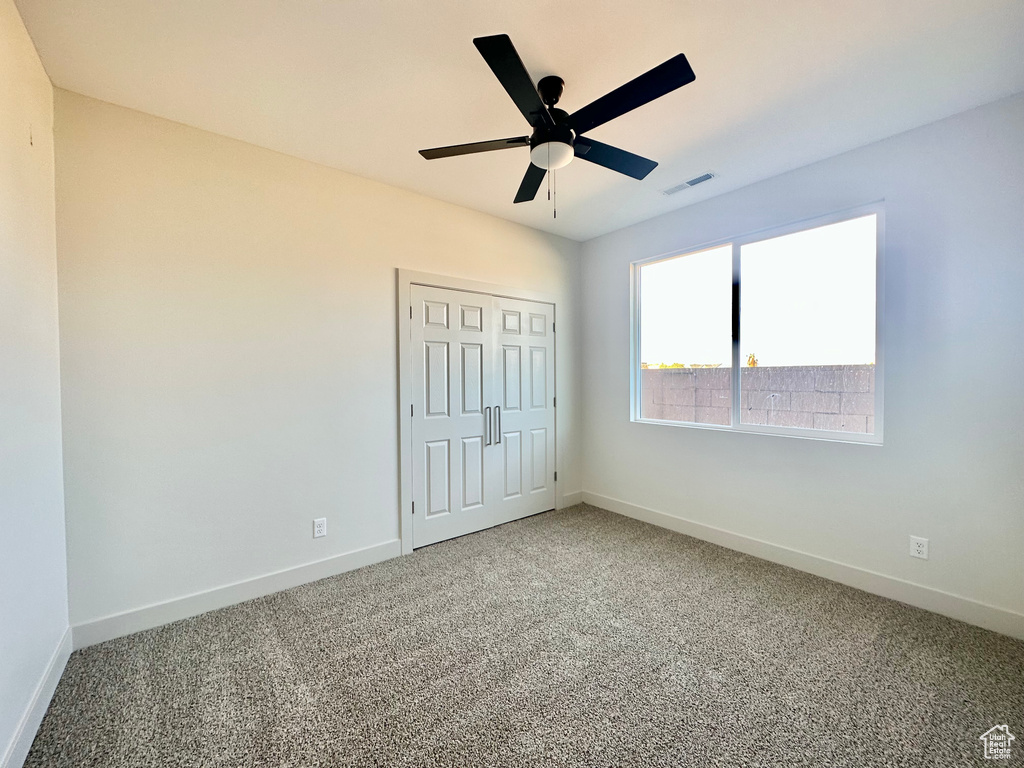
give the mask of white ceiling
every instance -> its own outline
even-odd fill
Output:
[[[1024,89],[1024,2],[1017,0],[612,0],[483,2],[478,0],[15,0],[54,84],[63,88],[239,139],[581,241]],[[421,148],[522,135],[530,130],[472,44],[472,37],[508,32],[535,80],[553,72],[567,81],[561,106],[571,112],[676,54],[685,52],[697,76],[696,82],[597,129],[589,136],[659,161],[660,165],[642,183],[579,160],[558,173],[558,219],[554,219],[543,188],[533,203],[513,205],[512,200],[528,162],[527,148],[427,161],[416,153]],[[668,198],[660,191],[710,169],[721,177]]]

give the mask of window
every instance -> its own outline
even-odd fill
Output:
[[[881,206],[735,239],[714,246],[633,264],[634,301],[633,420],[872,443],[881,443],[881,359],[879,343]]]

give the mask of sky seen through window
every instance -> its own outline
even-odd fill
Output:
[[[875,355],[876,215],[870,215],[743,245],[740,249],[741,269],[740,365],[745,365],[752,354],[760,366],[873,365]],[[687,366],[731,366],[731,320],[732,244],[725,245],[641,266],[641,361],[649,366],[680,364]]]

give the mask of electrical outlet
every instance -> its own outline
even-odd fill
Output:
[[[324,537],[327,535],[327,518],[319,518],[313,521],[313,538]]]
[[[927,560],[929,557],[928,551],[929,547],[929,539],[915,536],[910,536],[910,541],[909,552],[910,556]]]

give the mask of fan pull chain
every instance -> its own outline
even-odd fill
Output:
[[[547,188],[547,196],[548,200],[553,202],[553,218],[557,218],[557,180],[555,176],[555,170],[551,169],[550,156],[550,142],[546,144],[547,162],[548,173],[546,174]],[[554,187],[554,194],[552,190]]]
[[[549,171],[547,178],[547,198],[550,202],[552,198],[551,183],[551,178],[553,174],[553,171]],[[550,170],[550,143],[546,144],[547,160],[547,166]]]

